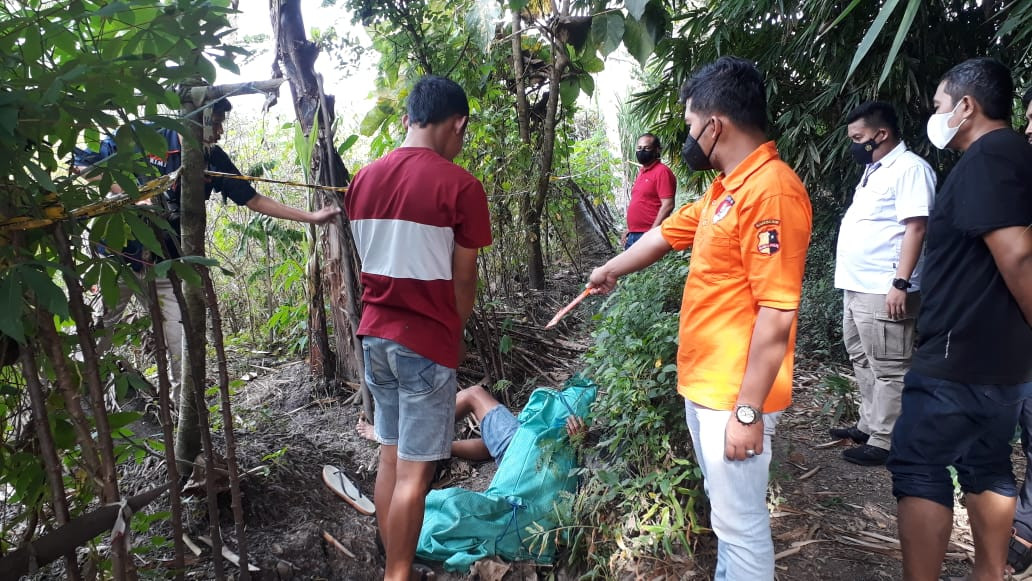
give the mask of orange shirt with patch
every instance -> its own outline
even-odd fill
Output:
[[[758,147],[728,175],[720,174],[700,200],[677,211],[660,225],[663,237],[676,250],[692,248],[690,271],[686,281],[680,316],[678,367],[678,393],[700,406],[722,410],[733,410],[744,376],[752,334],[760,306],[795,311],[799,305],[806,254],[812,227],[812,209],[805,187],[794,171],[780,159],[773,140]],[[796,328],[793,323],[786,354],[762,409],[769,412],[784,410],[790,404]]]

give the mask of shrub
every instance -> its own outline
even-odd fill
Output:
[[[643,561],[666,561],[689,550],[691,534],[699,531],[697,507],[702,495],[701,472],[692,458],[684,415],[684,400],[676,392],[676,356],[678,340],[678,314],[683,286],[689,268],[685,254],[671,254],[642,273],[626,276],[598,313],[593,347],[586,353],[587,373],[602,388],[591,414],[601,441],[585,452],[582,486],[569,521],[581,524],[572,533],[572,562],[590,577],[611,576],[636,568]]]

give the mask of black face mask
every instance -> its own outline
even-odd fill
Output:
[[[681,152],[682,159],[688,168],[694,171],[701,171],[713,169],[710,157],[716,144],[715,141],[709,153],[704,153],[701,146],[695,137],[689,132]],[[700,134],[700,137],[712,121],[712,119],[704,125],[703,130]]]
[[[648,165],[653,161],[658,158],[659,152],[657,151],[651,151],[642,149],[636,151],[636,158],[638,162],[642,165]]]
[[[851,155],[858,164],[865,165],[872,163],[874,151],[880,146],[874,139],[868,141],[863,143],[852,143],[849,148]]]

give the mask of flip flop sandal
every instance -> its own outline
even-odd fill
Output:
[[[1008,550],[1007,563],[1014,571],[1014,575],[1019,575],[1026,572],[1032,564],[1032,548],[1024,543],[1017,537],[1015,532],[1010,539],[1008,545]]]
[[[331,465],[325,465],[322,474],[323,480],[327,487],[339,497],[347,502],[362,514],[371,516],[375,514],[375,505],[366,497],[361,492],[353,482],[345,475],[343,471]]]

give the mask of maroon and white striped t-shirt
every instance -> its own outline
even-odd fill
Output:
[[[457,368],[461,323],[456,308],[452,269],[453,250],[456,244],[466,248],[480,248],[491,244],[490,220],[486,195],[482,184],[467,171],[428,148],[401,147],[359,171],[351,183],[345,202],[362,265],[363,309],[358,334],[378,337],[394,341],[443,366]]]

